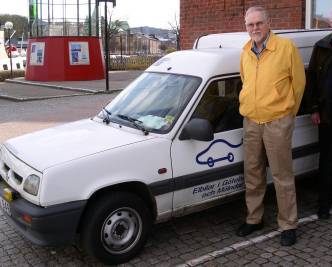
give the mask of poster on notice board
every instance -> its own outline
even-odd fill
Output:
[[[89,47],[88,42],[69,42],[69,49],[70,65],[88,65],[90,64],[89,55]]]
[[[30,61],[30,65],[44,65],[45,46],[45,42],[32,42],[31,45]]]

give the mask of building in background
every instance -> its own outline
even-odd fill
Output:
[[[110,42],[110,50],[111,54],[121,55],[160,55],[161,51],[160,47],[162,42],[157,38],[153,36],[146,35],[138,33],[125,32],[121,32],[111,37]]]
[[[260,5],[264,7],[269,11],[271,18],[271,23],[272,29],[326,28],[329,25],[327,20],[329,13],[332,9],[332,0],[240,0],[208,0],[204,1],[198,0],[180,0],[180,1],[181,49],[188,49],[192,48],[195,39],[202,35],[214,33],[240,31],[245,31],[244,22],[244,12],[251,6],[256,5]]]
[[[176,49],[176,37],[171,30],[162,29],[150,27],[145,26],[145,27],[130,28],[128,31],[121,31],[111,37],[110,44],[110,50],[111,54],[136,55],[163,55],[168,48]]]

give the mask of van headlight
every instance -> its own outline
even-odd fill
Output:
[[[39,177],[36,175],[32,174],[27,177],[27,179],[25,179],[23,187],[24,191],[35,196],[37,196],[39,188],[40,181],[40,177]]]

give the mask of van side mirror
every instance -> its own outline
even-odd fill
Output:
[[[209,141],[213,140],[214,136],[213,130],[212,126],[208,120],[204,119],[197,118],[193,118],[186,124],[181,133],[179,137],[179,140],[187,140],[191,139],[201,141]]]

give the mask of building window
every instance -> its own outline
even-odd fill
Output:
[[[328,28],[329,26],[329,17],[332,16],[332,1],[322,0],[307,0],[306,5],[306,28]]]

